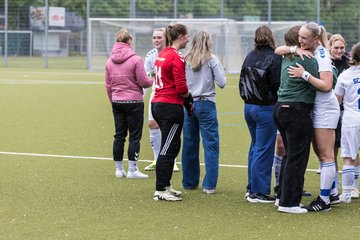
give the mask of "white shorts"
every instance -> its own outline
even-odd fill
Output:
[[[151,93],[150,97],[149,97],[148,112],[148,121],[154,120],[151,109],[151,102],[155,94],[155,93],[154,89]]]
[[[313,113],[313,127],[315,128],[336,129],[339,120],[340,114],[340,107],[338,102],[337,99],[333,93],[334,92],[330,92],[328,93],[323,93],[317,94],[315,101]],[[317,96],[322,94],[327,96],[323,98]]]
[[[345,157],[353,159],[355,159],[360,148],[360,126],[356,127],[342,127],[341,132],[341,157]]]

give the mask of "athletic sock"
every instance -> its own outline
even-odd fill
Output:
[[[360,168],[360,166],[355,166],[354,169],[354,177],[352,187],[356,189],[358,189],[358,184],[359,184],[358,180]]]
[[[321,163],[320,182],[320,196],[323,201],[327,204],[330,202],[329,198],[332,186],[334,181],[336,169],[335,166],[335,162],[329,162],[327,163]]]
[[[279,182],[280,174],[281,165],[283,157],[276,154],[274,154],[273,164],[274,174],[274,187],[279,186]]]
[[[350,196],[351,194],[351,190],[353,182],[354,177],[355,167],[352,165],[343,165],[342,174],[342,193],[346,196]]]
[[[131,160],[127,161],[129,162],[129,170],[130,172],[134,172],[137,171],[137,161]]]
[[[150,128],[150,142],[152,147],[154,158],[155,162],[156,161],[160,151],[161,143],[161,132],[159,128]]]
[[[121,170],[124,169],[123,165],[123,161],[115,161],[115,165],[117,170]]]

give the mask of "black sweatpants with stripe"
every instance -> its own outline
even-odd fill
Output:
[[[154,119],[158,124],[160,128],[161,134],[161,146],[159,155],[157,160],[156,169],[156,191],[164,191],[166,187],[171,185],[170,182],[172,177],[174,162],[180,150],[181,144],[181,132],[183,127],[184,115],[183,105],[177,104],[173,104],[160,102],[156,102],[151,104],[151,108]]]

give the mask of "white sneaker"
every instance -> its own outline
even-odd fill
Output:
[[[203,191],[204,193],[209,194],[215,194],[215,189],[205,189],[204,187]]]
[[[351,203],[351,194],[348,195],[342,194],[340,195],[339,196],[340,202],[343,203],[347,203],[347,204]]]
[[[127,176],[127,178],[141,179],[148,178],[148,175],[142,173],[137,169],[134,171],[128,171]]]
[[[175,163],[173,168],[173,172],[179,172],[179,169],[176,163]]]
[[[166,190],[164,191],[155,191],[153,198],[156,201],[162,200],[167,201],[182,201],[182,198],[180,197],[175,196],[171,194]]]
[[[116,169],[115,176],[118,178],[126,177],[126,173],[125,173],[124,169]]]
[[[351,198],[354,199],[358,199],[359,197],[359,190],[355,188],[352,188],[351,191]]]
[[[299,206],[297,207],[287,207],[279,206],[278,209],[279,212],[281,212],[295,214],[300,214],[307,213],[308,211],[308,210]]]
[[[278,207],[279,207],[279,203],[280,199],[278,198],[276,198],[275,201],[274,205]]]
[[[169,191],[167,192],[174,196],[178,197],[182,195],[182,192],[174,189],[173,190],[172,186],[168,186],[167,188],[166,186],[166,191]]]

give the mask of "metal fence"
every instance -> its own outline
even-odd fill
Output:
[[[254,22],[270,25],[275,32],[278,21],[279,22],[297,22],[314,21],[324,25],[329,32],[342,34],[348,43],[347,50],[350,50],[352,45],[360,40],[360,5],[358,0],[296,0],[199,0],[195,1],[181,0],[106,0],[99,1],[91,0],[75,0],[71,1],[43,0],[26,1],[18,0],[0,0],[0,67],[34,67],[57,68],[93,68],[91,58],[92,50],[90,43],[91,39],[88,27],[91,19],[105,18],[110,19],[126,18],[137,19],[160,19],[167,22],[186,20],[191,26],[201,19],[219,19],[219,22],[225,19],[246,26]],[[251,29],[245,33],[240,31],[229,32],[229,36],[239,39],[237,48],[233,47],[233,51],[238,51],[238,58],[231,60],[231,70],[241,66],[242,57],[248,50],[248,43],[244,43],[244,39],[251,39]],[[281,44],[283,30],[277,34],[278,43]],[[225,61],[224,55],[230,52],[216,52]],[[151,47],[150,34],[146,46]],[[142,50],[137,49],[140,55],[144,55]],[[230,66],[228,62],[223,62],[225,66]],[[102,64],[101,60],[97,66]]]

